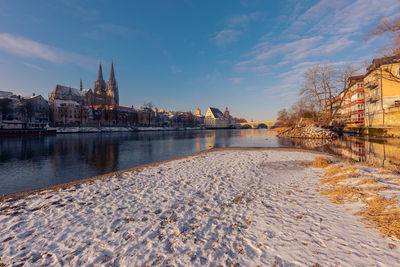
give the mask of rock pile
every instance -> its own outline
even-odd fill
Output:
[[[281,137],[301,138],[320,139],[331,139],[337,137],[337,134],[329,130],[318,127],[314,125],[309,125],[305,126],[298,126],[292,127],[279,133],[278,136]]]

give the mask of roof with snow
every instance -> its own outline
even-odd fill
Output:
[[[74,105],[78,106],[79,104],[78,102],[70,100],[64,100],[56,99],[54,100],[58,107],[59,106],[60,106],[64,104],[65,105]]]
[[[218,108],[209,107],[209,108],[213,115],[216,119],[224,119],[224,115],[223,114]]]
[[[88,92],[85,90],[83,90],[81,91],[75,88],[60,85],[56,85],[55,89],[52,91],[51,96],[54,99],[70,100],[77,101],[81,100],[82,96],[86,96],[84,95]]]
[[[13,95],[13,93],[11,92],[4,91],[0,91],[0,98],[7,98]]]

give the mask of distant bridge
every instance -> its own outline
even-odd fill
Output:
[[[270,129],[271,128],[275,128],[280,127],[280,121],[265,121],[261,122],[249,122],[239,123],[240,126],[244,128],[249,127],[256,129],[259,128],[266,128]]]

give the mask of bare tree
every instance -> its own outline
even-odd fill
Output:
[[[350,64],[343,68],[343,69],[339,70],[338,81],[338,86],[342,85],[341,86],[339,93],[343,92],[343,97],[341,97],[338,104],[335,109],[331,104],[330,108],[331,112],[330,116],[329,121],[330,122],[335,118],[340,108],[343,104],[344,100],[350,89],[350,85],[348,84],[349,78],[355,75],[356,71],[356,70],[352,64]],[[333,98],[331,102],[332,104],[334,99]]]
[[[366,38],[368,40],[374,37],[385,35],[383,34],[388,33],[390,34],[391,42],[392,40],[390,50],[392,50],[394,56],[395,55],[400,53],[400,16],[395,17],[397,18],[389,19],[383,19],[372,29],[367,33]]]
[[[381,71],[379,75],[384,79],[397,82],[400,82],[400,72],[398,68],[395,64],[400,62],[400,16],[390,19],[383,19],[373,28],[366,34],[366,40],[386,34],[388,34],[391,41],[389,45],[382,49],[381,53],[383,56],[383,58],[373,61],[369,68],[376,68],[381,67]]]
[[[282,121],[283,122],[288,120],[289,118],[289,114],[288,112],[285,108],[283,109],[279,111],[278,110],[277,119],[278,121]]]
[[[337,91],[337,70],[332,67],[334,66],[327,64],[321,65],[315,65],[308,68],[304,74],[304,84],[300,91],[300,96],[302,96],[303,102],[308,102],[308,105],[314,106],[318,114],[320,123],[325,124],[330,120],[331,114],[330,110],[332,109],[333,100],[336,95]],[[326,110],[330,111],[327,114]]]
[[[300,91],[300,95],[301,97],[297,109],[300,114],[306,110],[314,117],[318,117],[317,121],[323,125],[328,125],[336,115],[344,100],[344,97],[340,98],[338,106],[335,103],[335,99],[341,92],[345,96],[348,92],[349,89],[347,85],[348,78],[354,75],[355,71],[353,66],[349,65],[341,69],[336,68],[331,64],[325,64],[321,65],[315,65],[308,68],[304,74],[304,84]]]
[[[309,101],[315,103],[317,106],[318,111],[322,111],[324,107],[324,102],[323,95],[321,92],[321,87],[319,75],[319,70],[320,66],[319,65],[315,65],[313,66],[308,68],[304,74],[304,84],[300,91],[300,96],[301,96],[306,99],[309,99]]]

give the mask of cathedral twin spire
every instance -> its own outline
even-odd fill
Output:
[[[109,79],[107,85],[106,84],[103,78],[102,67],[100,62],[99,67],[98,77],[96,81],[95,80],[94,93],[99,96],[100,96],[104,104],[104,100],[107,105],[118,105],[119,103],[118,85],[117,84],[114,72],[113,62],[111,62],[111,67]]]

